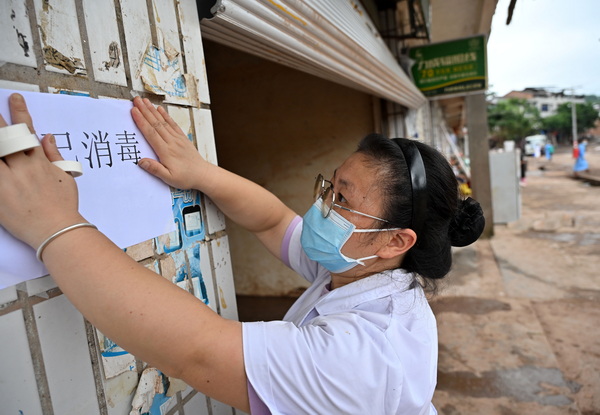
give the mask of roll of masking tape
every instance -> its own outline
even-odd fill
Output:
[[[74,177],[78,177],[82,175],[83,171],[82,166],[80,162],[74,161],[60,160],[62,161],[56,161],[52,163],[66,172],[71,174]]]
[[[40,141],[35,134],[31,134],[26,124],[22,123],[0,128],[0,158],[20,151],[28,150],[41,145]]]
[[[22,151],[28,150],[41,145],[40,141],[35,134],[31,134],[26,124],[22,123],[0,128],[0,157],[2,157]],[[78,177],[82,175],[83,171],[81,163],[74,161],[67,161],[63,160],[54,162],[52,163],[74,177]]]

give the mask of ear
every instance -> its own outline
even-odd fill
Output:
[[[388,243],[381,248],[375,254],[381,258],[385,258],[387,259],[396,257],[405,253],[414,246],[417,240],[416,232],[409,228],[392,231],[390,231],[391,237]]]

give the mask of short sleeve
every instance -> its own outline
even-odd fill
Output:
[[[273,414],[291,414],[310,413],[381,414],[396,413],[402,389],[403,370],[383,332],[373,327],[365,329],[359,322],[360,317],[352,313],[345,313],[339,315],[315,318],[310,324],[300,327],[284,321],[243,323],[244,357],[247,377],[256,394]]]
[[[292,220],[284,236],[281,247],[281,257],[283,262],[289,267],[311,283],[324,274],[329,272],[317,263],[308,258],[302,247],[301,242],[302,226],[303,222],[301,217],[298,216]]]

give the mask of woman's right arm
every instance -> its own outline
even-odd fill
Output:
[[[289,223],[297,215],[274,195],[262,187],[244,178],[210,163],[203,159],[185,134],[162,107],[156,108],[148,99],[134,98],[134,106],[132,116],[138,127],[157,154],[159,161],[145,158],[140,161],[140,167],[174,187],[182,189],[197,189],[209,197],[227,217],[256,235],[272,254],[280,258],[280,246]]]

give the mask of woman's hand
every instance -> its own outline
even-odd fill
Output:
[[[203,169],[208,163],[201,157],[196,148],[186,135],[162,107],[156,108],[149,100],[136,97],[133,101],[134,107],[131,112],[134,121],[159,158],[159,161],[147,158],[141,159],[139,165],[147,171],[172,186],[181,189],[198,189],[197,179],[202,176]]]
[[[50,162],[62,160],[53,136],[47,134],[42,141],[42,147],[37,147],[0,158],[0,225],[16,237],[34,248],[38,247],[44,239],[60,229],[84,221],[78,211],[78,194],[75,182],[71,175],[56,167]],[[9,107],[13,124],[24,123],[28,126],[31,133],[35,134],[32,120],[23,97],[19,94],[12,94],[9,99]],[[0,128],[8,125],[0,114]]]

